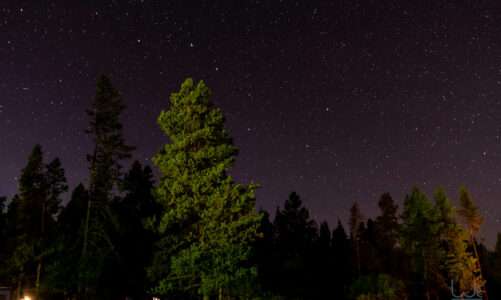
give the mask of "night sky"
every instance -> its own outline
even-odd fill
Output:
[[[467,185],[486,218],[483,234],[491,243],[496,231],[501,231],[501,22],[499,1],[463,1],[471,4],[454,4],[443,1],[252,1],[106,1],[2,1],[0,8],[0,195],[12,195],[16,191],[17,178],[34,143],[41,143],[49,158],[60,156],[72,187],[88,176],[85,156],[91,149],[90,141],[83,132],[87,124],[85,112],[94,97],[96,76],[107,73],[123,96],[128,108],[123,119],[128,143],[138,146],[134,157],[146,163],[166,140],[155,123],[159,112],[167,107],[169,94],[177,89],[184,78],[204,79],[214,93],[213,101],[225,112],[228,127],[241,151],[232,174],[240,181],[254,181],[263,185],[258,194],[258,206],[273,210],[294,190],[298,192],[317,220],[328,219],[333,225],[339,216],[344,220],[353,201],[358,201],[366,217],[377,214],[377,200],[382,192],[389,191],[400,204],[412,186],[417,185],[429,193],[442,184],[456,203],[459,185]]]

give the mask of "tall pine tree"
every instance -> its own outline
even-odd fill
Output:
[[[155,192],[157,201],[162,205],[163,209],[156,228],[161,237],[158,243],[153,266],[149,272],[158,283],[155,291],[162,294],[167,294],[173,291],[202,294],[206,298],[217,294],[220,298],[230,294],[241,294],[239,290],[254,280],[255,268],[246,264],[251,254],[253,244],[258,234],[260,217],[255,210],[255,185],[245,185],[236,183],[228,173],[238,152],[224,126],[223,113],[211,101],[209,88],[201,81],[195,85],[192,79],[186,79],[179,90],[171,95],[169,109],[160,113],[158,120],[159,125],[170,141],[154,158],[154,163],[161,171],[162,177]]]
[[[439,271],[439,259],[437,256],[439,245],[438,233],[439,235],[438,214],[433,205],[424,194],[418,188],[413,188],[410,194],[405,198],[402,218],[400,244],[404,250],[409,256],[412,271],[411,282],[411,291],[413,299],[430,299],[435,292],[436,295],[435,284],[435,276]]]
[[[95,288],[102,272],[107,258],[111,256],[117,256],[116,250],[113,244],[112,232],[116,230],[114,217],[109,206],[113,189],[117,187],[121,174],[121,164],[122,160],[130,158],[133,148],[125,143],[120,116],[125,108],[120,94],[113,86],[109,78],[102,75],[97,82],[96,94],[91,107],[87,112],[90,121],[86,133],[92,138],[94,146],[92,153],[87,156],[90,166],[89,193],[84,224],[80,274],[81,278],[80,293],[87,294],[90,288]]]

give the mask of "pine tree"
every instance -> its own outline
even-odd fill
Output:
[[[435,209],[438,214],[438,233],[440,244],[437,253],[439,260],[445,262],[442,266],[444,276],[440,280],[444,293],[443,297],[450,295],[450,286],[451,280],[456,284],[455,288],[461,292],[470,292],[474,286],[481,286],[481,278],[478,273],[479,269],[476,259],[472,254],[468,252],[468,235],[461,225],[457,223],[455,210],[446,195],[444,189],[440,188],[434,193],[435,205]]]
[[[238,152],[224,126],[224,118],[222,112],[212,104],[208,87],[202,81],[195,85],[192,79],[187,79],[181,86],[180,91],[171,95],[169,109],[160,113],[158,123],[170,141],[154,158],[154,163],[161,171],[162,177],[155,191],[156,198],[163,209],[156,228],[161,238],[158,242],[154,260],[150,273],[158,283],[155,291],[162,294],[178,291],[189,293],[198,292],[207,298],[218,293],[220,298],[225,295],[242,293],[236,290],[254,281],[255,267],[246,265],[252,250],[251,246],[257,237],[260,217],[254,209],[256,185],[238,184],[227,174],[233,163]]]
[[[7,198],[5,197],[0,197],[0,241],[4,241],[5,239],[7,227],[6,206]],[[3,254],[5,250],[4,248],[4,244],[0,243],[0,260],[2,260],[2,254]]]
[[[16,249],[20,251],[26,260],[21,267],[25,271],[28,278],[35,278],[34,284],[38,296],[40,287],[39,284],[42,263],[43,251],[43,246],[45,235],[45,227],[47,214],[46,209],[48,192],[44,170],[43,155],[42,150],[40,145],[36,145],[33,149],[28,160],[28,164],[22,171],[19,182],[20,198],[21,199],[19,213],[21,232]],[[36,271],[31,267],[36,263]]]
[[[276,279],[275,284],[281,295],[291,297],[301,297],[308,298],[312,297],[315,290],[314,285],[314,271],[312,267],[315,259],[313,251],[318,236],[316,222],[310,218],[309,211],[303,204],[301,198],[297,193],[293,192],[285,202],[283,209],[277,208],[273,224],[274,230],[274,234],[279,255],[278,260],[278,266],[279,272]]]
[[[22,171],[19,182],[19,196],[14,197],[9,207],[8,218],[12,247],[9,260],[11,272],[17,278],[18,296],[25,284],[29,287],[34,287],[38,298],[41,291],[41,278],[45,259],[51,252],[51,246],[49,242],[49,238],[54,229],[56,215],[59,210],[60,196],[66,189],[66,181],[63,170],[57,158],[47,166],[44,162],[42,149],[40,145],[36,145],[29,156],[27,165]]]
[[[42,205],[41,230],[40,245],[38,246],[42,249],[38,259],[37,273],[35,287],[36,285],[36,297],[40,299],[40,292],[41,278],[44,265],[44,259],[51,254],[54,250],[52,245],[50,239],[54,234],[56,222],[56,217],[61,209],[61,195],[69,190],[66,181],[65,172],[59,159],[56,158],[45,166],[44,180],[46,197]]]
[[[259,231],[262,235],[256,242],[256,253],[255,257],[258,270],[259,287],[263,295],[270,296],[277,293],[276,285],[274,283],[277,276],[278,267],[277,262],[280,255],[276,249],[273,233],[274,232],[273,223],[271,222],[269,213],[265,210],[259,210],[262,217]]]
[[[389,193],[384,193],[380,198],[378,205],[381,211],[381,215],[377,217],[375,221],[378,232],[378,235],[381,239],[379,244],[380,244],[383,250],[387,253],[393,249],[397,243],[398,237],[399,228],[397,210],[398,212],[398,207]]]
[[[482,278],[482,279],[477,280],[481,283],[483,283],[483,277],[480,262],[480,257],[477,248],[476,236],[483,222],[483,218],[479,211],[478,207],[474,203],[465,187],[460,188],[460,207],[458,210],[458,214],[461,218],[468,232],[471,245],[473,249],[476,260],[477,267]],[[478,287],[484,290],[485,297],[488,298],[487,293],[483,284]]]
[[[0,282],[5,282],[5,280],[3,272],[5,268],[5,262],[7,258],[8,252],[8,243],[7,239],[8,235],[8,231],[7,214],[6,207],[7,197],[0,197]]]
[[[351,262],[353,262],[349,259],[352,255],[351,253],[350,242],[341,221],[338,220],[337,227],[332,231],[332,236],[333,266],[333,275],[331,275],[335,293],[341,299],[346,299],[349,283],[352,278],[351,275],[353,274]]]
[[[363,222],[363,217],[361,213],[357,201],[352,206],[350,210],[350,217],[349,221],[350,229],[350,239],[352,243],[355,257],[354,256],[357,273],[357,276],[360,276],[361,272],[361,266],[360,243],[360,227]]]
[[[133,147],[127,145],[124,140],[120,115],[124,111],[125,106],[119,93],[113,86],[109,78],[102,76],[98,79],[96,94],[91,107],[87,112],[90,122],[86,133],[92,138],[94,145],[93,152],[87,156],[90,165],[89,196],[87,203],[85,220],[84,224],[80,274],[81,278],[80,293],[87,294],[90,288],[95,288],[107,258],[111,256],[117,256],[116,250],[112,240],[112,232],[116,230],[115,217],[110,210],[111,192],[116,188],[121,175],[121,161],[130,158]]]
[[[495,293],[497,294],[492,294],[493,299],[499,299],[500,296],[501,298],[501,233],[497,233],[497,239],[494,252],[493,255],[493,276],[494,283],[495,284],[491,285],[496,287]]]
[[[438,214],[432,204],[425,195],[418,188],[414,188],[404,201],[404,209],[402,214],[402,218],[400,242],[404,250],[410,257],[413,274],[413,282],[411,290],[414,290],[413,294],[418,295],[421,299],[425,298],[429,300],[433,292],[433,287],[435,276],[439,271],[439,259],[437,256],[439,245],[438,233],[439,235]]]
[[[329,297],[332,292],[332,281],[331,274],[333,267],[333,253],[331,245],[332,238],[330,229],[328,223],[325,221],[320,224],[319,233],[318,239],[316,243],[315,253],[313,255],[315,266],[314,275],[315,273],[314,283],[318,286],[315,290],[315,295],[319,298],[325,297]]]
[[[54,290],[63,291],[67,295],[71,297],[76,295],[79,282],[79,265],[83,240],[83,233],[86,209],[89,195],[83,184],[78,184],[72,192],[70,200],[63,208],[58,217],[57,224],[57,235],[54,244],[55,249],[54,254],[55,259],[51,260],[47,268],[47,283],[50,288]]]
[[[7,219],[6,247],[7,259],[3,262],[2,271],[2,277],[3,277],[8,279],[7,283],[15,287],[15,291],[14,296],[18,298],[21,296],[22,290],[27,277],[27,273],[26,266],[28,262],[33,261],[33,252],[28,241],[27,235],[24,229],[24,217],[22,217],[22,207],[21,198],[16,193],[9,204],[6,217]]]
[[[147,218],[155,216],[160,209],[154,198],[153,193],[154,184],[153,175],[151,168],[147,166],[143,167],[137,160],[132,165],[129,171],[125,175],[121,187],[124,197],[115,200],[113,204],[114,209],[117,213],[120,226],[119,239],[117,247],[118,248],[123,262],[114,270],[109,274],[115,284],[121,286],[120,291],[126,296],[139,299],[144,297],[148,288],[146,278],[145,267],[150,263],[153,249],[154,236],[151,231],[144,228],[143,223]],[[118,269],[123,270],[117,274]],[[122,285],[126,283],[125,287]]]

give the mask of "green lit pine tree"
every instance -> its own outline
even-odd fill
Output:
[[[256,269],[247,263],[252,249],[251,245],[258,235],[257,231],[261,217],[255,210],[255,184],[245,185],[236,183],[227,173],[234,162],[237,150],[224,126],[224,118],[222,112],[210,100],[210,89],[201,81],[195,85],[192,79],[186,79],[179,90],[171,95],[169,109],[161,112],[158,122],[170,141],[154,158],[155,165],[160,169],[162,176],[156,191],[156,199],[163,208],[155,228],[162,238],[158,241],[153,265],[149,270],[149,274],[157,283],[155,292],[161,294],[179,293],[203,295],[205,300],[216,294],[220,299],[229,295],[242,294],[242,289],[254,280]]]

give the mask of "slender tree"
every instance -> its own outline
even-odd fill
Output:
[[[492,286],[496,286],[496,291],[495,289],[496,294],[493,294],[493,299],[500,299],[497,297],[501,297],[501,232],[497,234],[497,239],[494,252],[493,255],[493,274],[492,278],[494,282]]]
[[[52,290],[61,291],[71,299],[77,294],[80,274],[79,272],[82,246],[83,242],[83,231],[88,198],[88,192],[83,184],[78,184],[72,192],[70,200],[63,208],[58,217],[57,224],[57,235],[54,241],[54,259],[51,259],[47,268],[47,284]]]
[[[61,195],[69,190],[66,181],[65,172],[59,159],[56,158],[45,166],[45,170],[43,182],[46,196],[42,204],[41,215],[42,213],[40,227],[41,233],[39,246],[41,249],[38,259],[36,281],[36,297],[40,299],[40,292],[41,278],[44,265],[44,258],[50,254],[53,250],[50,239],[55,230],[56,217],[60,210],[61,206]]]
[[[457,223],[455,210],[446,195],[445,191],[441,187],[434,193],[435,205],[435,209],[438,214],[438,236],[440,243],[437,253],[440,260],[446,263],[442,265],[443,271],[443,277],[439,277],[440,282],[437,284],[441,285],[444,292],[443,297],[450,296],[450,284],[454,282],[457,294],[469,292],[475,287],[483,285],[482,279],[479,275],[478,263],[472,253],[468,252],[468,236],[467,232],[461,225]]]
[[[149,289],[146,277],[146,266],[150,263],[152,256],[153,244],[155,236],[142,225],[146,219],[155,216],[160,209],[159,205],[155,201],[153,194],[154,183],[152,169],[147,166],[143,167],[137,160],[132,165],[130,169],[125,175],[121,187],[125,197],[116,199],[113,204],[114,209],[117,213],[120,226],[119,235],[117,246],[123,262],[109,273],[109,280],[121,287],[119,290],[124,293],[124,297],[131,297],[135,299],[145,298],[145,292]],[[115,270],[122,270],[119,275]],[[123,288],[124,282],[128,284]]]
[[[350,246],[350,242],[347,234],[341,222],[338,219],[337,227],[332,231],[332,236],[333,266],[332,270],[333,274],[328,277],[333,277],[332,282],[334,286],[334,290],[339,299],[346,299],[348,292],[349,283],[352,279],[352,266],[350,257],[352,257],[352,250]]]
[[[317,226],[314,220],[310,218],[309,211],[303,204],[301,198],[297,193],[293,192],[285,202],[283,209],[277,208],[273,224],[277,250],[280,254],[277,256],[279,273],[275,281],[280,294],[287,297],[313,297],[314,288],[313,284],[314,274],[312,267],[315,261],[313,256],[314,244],[317,238]]]
[[[361,266],[360,243],[360,232],[361,224],[363,224],[363,216],[360,210],[357,201],[352,206],[350,210],[350,217],[349,221],[350,229],[350,238],[352,242],[354,251],[355,259],[355,263],[357,270],[357,276],[360,276],[361,272]]]
[[[468,232],[471,245],[473,249],[476,260],[477,266],[481,277],[483,277],[480,262],[480,258],[477,247],[476,235],[477,235],[483,222],[483,218],[479,211],[478,207],[475,204],[471,198],[469,193],[465,187],[460,188],[460,207],[458,210],[458,214],[461,218]],[[484,285],[480,287],[484,289],[484,298],[488,299],[488,295]]]
[[[385,252],[390,251],[394,248],[397,242],[398,238],[399,229],[398,218],[397,211],[398,213],[398,207],[389,193],[384,193],[380,198],[378,205],[380,209],[381,213],[375,220],[377,231],[378,229],[378,235],[381,239],[380,244]]]
[[[5,268],[5,262],[8,256],[8,239],[7,241],[8,233],[8,229],[7,214],[6,207],[7,197],[0,197],[0,281],[5,281],[5,276],[4,272]]]
[[[211,102],[209,89],[201,80],[197,85],[190,79],[186,79],[179,91],[171,95],[169,109],[160,113],[158,123],[170,141],[155,157],[153,161],[162,173],[162,177],[155,191],[156,199],[163,208],[156,227],[158,233],[161,237],[157,244],[154,260],[150,273],[157,282],[156,292],[163,294],[179,291],[192,294],[198,292],[206,298],[217,294],[220,299],[229,294],[242,294],[238,289],[254,281],[256,271],[254,266],[246,265],[252,251],[252,246],[257,237],[260,218],[254,207],[256,185],[237,184],[228,173],[238,152],[224,126],[223,113]]]
[[[133,148],[125,143],[120,116],[124,110],[125,106],[119,93],[113,86],[109,78],[102,76],[98,79],[96,94],[91,107],[87,112],[90,122],[86,132],[92,139],[94,146],[92,153],[87,156],[90,165],[89,196],[87,204],[84,226],[81,258],[82,264],[80,289],[83,294],[87,293],[90,281],[95,286],[104,263],[103,259],[109,255],[117,255],[110,233],[114,225],[114,217],[111,212],[109,206],[112,190],[116,188],[121,174],[121,164],[122,160],[130,158]],[[89,254],[89,245],[93,246],[93,253]]]
[[[414,188],[406,198],[404,204],[404,209],[401,217],[402,219],[400,243],[410,258],[413,272],[411,290],[415,297],[429,299],[432,297],[433,291],[432,290],[435,276],[439,271],[439,262],[440,258],[436,256],[439,245],[439,240],[438,235],[439,231],[438,218],[438,214],[433,205],[424,194],[418,188]]]
[[[42,149],[40,145],[36,145],[29,156],[27,166],[22,170],[19,182],[19,196],[15,196],[9,206],[7,217],[8,226],[7,233],[11,249],[8,261],[10,272],[17,280],[17,297],[21,294],[24,286],[35,288],[36,296],[40,298],[41,288],[41,277],[43,272],[44,260],[51,252],[51,246],[48,241],[54,229],[55,218],[59,210],[60,196],[66,189],[66,181],[63,170],[57,158],[47,166],[44,162]]]

